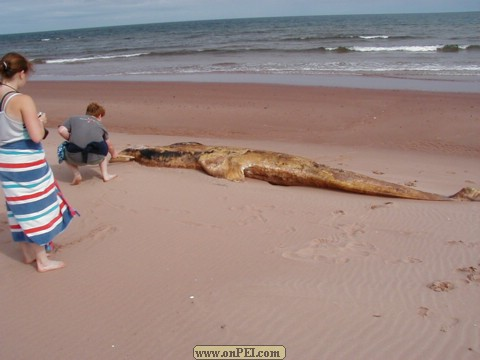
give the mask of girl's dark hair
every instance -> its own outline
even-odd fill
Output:
[[[14,52],[11,52],[4,55],[0,61],[0,74],[2,78],[9,79],[13,77],[17,73],[23,71],[26,73],[33,72],[33,64],[22,55]]]

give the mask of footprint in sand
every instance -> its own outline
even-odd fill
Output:
[[[465,242],[462,240],[451,240],[447,242],[448,245],[453,246],[463,246],[471,248],[471,247],[475,247],[480,245],[480,243],[479,241],[473,242]]]
[[[191,221],[184,221],[180,222],[188,226],[199,228],[207,228],[215,230],[222,230],[223,228],[222,226],[215,224],[203,223]]]
[[[366,226],[362,221],[357,218],[353,222],[349,222],[345,211],[338,209],[333,212],[331,221],[330,228],[335,230],[335,234],[328,238],[316,238],[305,243],[290,247],[281,252],[284,258],[309,262],[324,262],[341,264],[349,262],[353,258],[366,257],[377,252],[377,248],[372,244],[358,239],[366,233]],[[371,209],[387,207],[391,206],[394,202],[385,202],[375,205],[371,205]]]
[[[386,264],[418,264],[424,262],[421,259],[414,257],[409,256],[404,258],[399,259],[395,259],[391,260],[387,259],[385,261]]]
[[[462,278],[455,281],[455,285],[450,281],[435,281],[427,285],[427,287],[436,292],[448,292],[452,290],[457,286],[462,286],[466,284],[480,284],[480,267],[479,269],[480,264],[477,266],[469,266],[458,268],[456,269],[458,273],[462,274]]]
[[[93,240],[97,242],[100,240],[102,240],[108,236],[108,234],[115,232],[117,229],[117,227],[109,225],[99,225],[88,233],[87,235],[81,237],[65,243],[56,245],[56,249],[57,251],[83,242],[89,240]]]
[[[423,318],[437,323],[440,327],[440,332],[447,332],[456,326],[460,323],[460,319],[454,317],[450,317],[440,311],[433,311],[429,308],[424,306],[420,306],[417,311],[417,314]]]
[[[241,213],[238,216],[239,220],[237,222],[238,225],[244,226],[257,223],[267,223],[268,221],[264,214],[265,208],[260,208],[253,205],[247,205],[239,207],[232,207],[228,209],[231,211],[237,211]],[[271,211],[272,206],[266,209]]]
[[[309,262],[324,262],[341,264],[349,262],[351,258],[368,256],[376,251],[375,245],[354,241],[342,240],[338,241],[325,239],[314,239],[296,249],[290,249],[283,252],[282,255],[284,258]]]
[[[459,268],[456,270],[464,274],[466,274],[466,278],[465,281],[467,284],[474,283],[480,283],[480,264],[478,264],[478,267],[474,266],[471,266]]]
[[[448,292],[454,289],[454,285],[452,282],[446,281],[435,281],[431,283],[428,286],[426,286],[436,292]]]
[[[424,318],[429,316],[430,310],[429,308],[422,306],[418,308],[417,314]]]
[[[456,326],[460,323],[460,320],[457,318],[448,318],[450,319],[446,319],[441,325],[440,330],[442,332],[447,332],[452,328]]]

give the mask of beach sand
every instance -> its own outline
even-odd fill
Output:
[[[480,94],[327,88],[279,85],[129,82],[31,82],[24,88],[48,116],[51,133],[45,142],[48,160],[67,199],[81,214],[56,241],[57,250],[51,257],[66,261],[67,268],[40,275],[33,266],[23,264],[18,247],[11,240],[4,208],[0,212],[0,319],[0,359],[193,359],[195,345],[285,345],[287,359],[478,359],[480,355],[480,202],[436,202],[393,199],[312,188],[275,186],[252,179],[237,184],[192,170],[143,167],[135,163],[111,163],[110,171],[119,177],[103,184],[97,167],[82,168],[84,180],[79,186],[70,186],[71,175],[64,164],[57,164],[56,146],[62,141],[55,128],[68,116],[83,113],[89,101],[98,101],[108,109],[104,121],[118,150],[135,144],[162,145],[187,141],[270,150],[308,157],[320,163],[449,196],[465,186],[480,187]],[[429,287],[436,282],[448,284],[441,292]]]

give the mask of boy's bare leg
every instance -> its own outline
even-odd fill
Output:
[[[115,174],[109,174],[108,171],[108,160],[106,156],[105,159],[99,164],[102,177],[104,182],[107,182],[117,177],[117,175]]]
[[[71,169],[74,175],[74,177],[71,183],[71,185],[78,185],[82,181],[82,177],[80,172],[78,168],[78,166],[66,162],[67,166]]]

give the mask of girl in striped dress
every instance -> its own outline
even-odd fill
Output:
[[[5,197],[8,221],[14,242],[19,242],[23,254],[25,263],[36,263],[37,271],[42,272],[58,269],[65,266],[64,262],[52,260],[47,256],[46,248],[52,241],[54,237],[62,232],[68,225],[76,213],[65,201],[57,186],[51,170],[46,160],[45,155],[41,142],[48,133],[44,126],[47,120],[45,114],[37,112],[33,98],[18,91],[21,87],[25,85],[32,70],[32,64],[22,55],[15,53],[7,53],[0,61],[0,75],[2,79],[0,89],[0,181]]]

